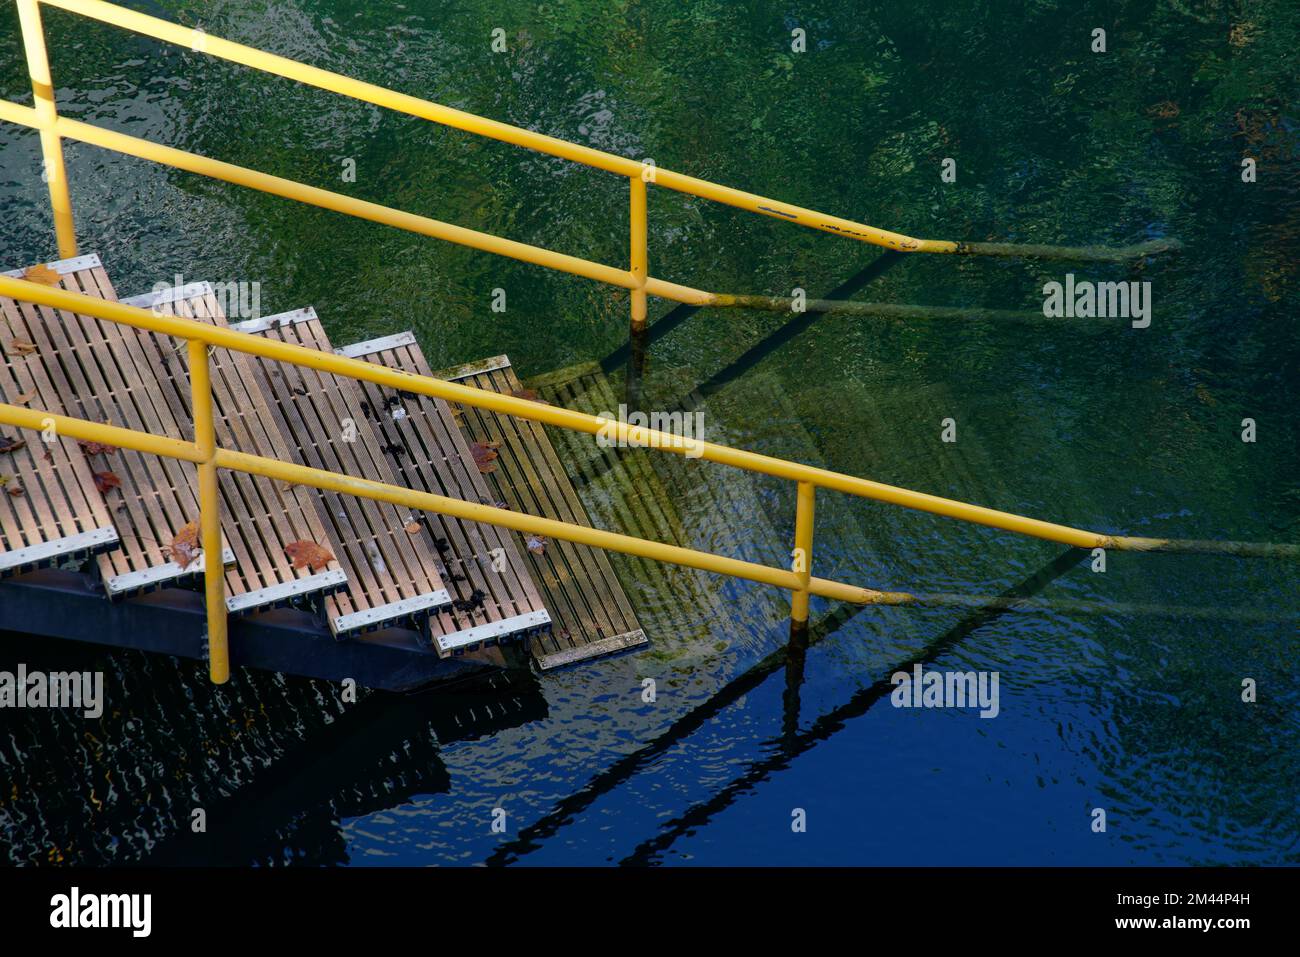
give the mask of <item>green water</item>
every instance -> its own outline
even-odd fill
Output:
[[[866,301],[1038,310],[1045,281],[1149,280],[1154,308],[1150,328],[1069,320],[1002,324],[825,316],[705,403],[707,437],[921,490],[1101,531],[1176,537],[1300,542],[1297,293],[1300,182],[1295,61],[1300,15],[1288,2],[766,3],[164,2],[136,8],[398,90],[665,167],[920,237],[1116,246],[1175,236],[1184,252],[1129,266],[910,256],[856,294]],[[940,655],[940,666],[1001,671],[1003,714],[895,711],[886,701],[830,724],[818,722],[962,621],[959,612],[870,611],[855,616],[810,651],[795,728],[776,676],[675,741],[528,852],[540,861],[1163,863],[1298,861],[1295,566],[1224,558],[1111,554],[1104,576],[1081,563],[1038,596],[1235,611],[1273,621],[1204,620],[1184,614],[1010,615],[979,625]],[[73,144],[67,161],[82,250],[99,252],[122,296],[173,278],[260,282],[263,312],[315,305],[336,344],[413,328],[434,368],[507,352],[524,375],[603,357],[627,338],[625,292]],[[627,185],[623,179],[359,104],[52,11],[45,12],[60,110],[64,115],[436,218],[615,265],[627,259]],[[641,584],[631,589],[655,650],[540,680],[545,718],[437,750],[451,781],[386,807],[315,814],[330,841],[299,836],[306,857],[366,863],[485,860],[504,842],[483,823],[498,804],[526,827],[783,643],[782,595],[701,578],[733,616],[674,608],[673,594]],[[1025,579],[1061,553],[1057,547],[828,494],[819,501],[817,573],[883,588],[991,595]],[[874,248],[652,187],[649,242],[652,275],[720,292],[822,295],[871,262]],[[706,309],[652,347],[647,405],[667,408],[784,324],[784,315]],[[759,481],[756,512],[719,510],[717,498],[665,472],[694,544],[776,564],[791,534],[792,489]],[[0,128],[0,257],[9,269],[56,255],[35,134],[5,125]],[[15,13],[0,10],[0,96],[30,103]],[[808,807],[815,826],[792,838],[789,808]],[[637,696],[646,675],[668,688],[651,708]],[[767,771],[795,733],[812,743]],[[1110,831],[1090,833],[1089,810],[1108,808]],[[1242,183],[1242,157],[1258,159],[1258,182]],[[1258,681],[1258,703],[1239,700],[1245,677]],[[1107,53],[1090,52],[1095,27],[1107,30]],[[807,53],[791,52],[792,29],[807,31]],[[40,755],[43,731],[11,754]],[[957,443],[939,441],[944,418],[956,420]],[[1241,442],[1242,419],[1256,420],[1257,442]],[[956,159],[956,182],[940,180],[943,158]],[[492,312],[493,289],[506,290],[507,312]],[[490,49],[499,26],[508,51]]]

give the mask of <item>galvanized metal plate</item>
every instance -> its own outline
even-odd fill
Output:
[[[337,637],[343,637],[354,632],[374,628],[386,622],[396,622],[449,604],[451,600],[447,589],[441,589],[437,591],[337,617],[333,621],[333,629]]]
[[[277,605],[305,594],[330,593],[346,586],[348,581],[346,573],[338,568],[292,581],[288,581],[226,599],[227,610],[232,614],[241,614],[263,607]]]
[[[17,569],[47,564],[68,556],[80,554],[90,554],[116,547],[119,543],[118,532],[110,526],[78,534],[0,553],[0,574]]]
[[[501,639],[550,626],[551,620],[549,613],[544,609],[480,625],[438,637],[436,643],[440,651],[444,653],[482,644],[500,643]]]
[[[351,358],[358,358],[367,356],[380,352],[416,344],[416,338],[410,330],[396,334],[364,341],[341,347],[335,350],[337,354]]]
[[[107,594],[111,598],[159,586],[173,580],[202,573],[206,570],[205,557],[201,554],[198,559],[185,568],[174,562],[109,577],[104,581]],[[233,565],[236,560],[233,550],[225,548],[222,555],[223,565]]]

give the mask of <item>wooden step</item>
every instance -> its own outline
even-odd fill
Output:
[[[456,601],[430,622],[435,643],[443,651],[463,652],[522,638],[538,637],[551,631],[551,619],[521,553],[521,544],[509,530],[427,512],[421,535],[430,536],[442,559],[441,574]],[[442,496],[491,505],[498,503],[445,401],[409,393],[402,395],[371,383],[359,382],[365,405],[387,459],[400,485]],[[408,332],[342,347],[336,352],[417,375],[432,375],[414,335]]]
[[[423,629],[427,637],[431,619],[452,602],[438,569],[438,559],[429,537],[421,527],[410,533],[405,528],[418,518],[396,505],[332,492],[312,491],[324,527],[339,549],[335,554],[349,581],[348,591],[325,598],[327,625],[338,639],[407,623]],[[356,381],[307,368],[250,357],[256,383],[265,397],[267,409],[295,460],[307,466],[398,485],[382,449],[383,444],[363,406],[364,397]],[[309,308],[234,324],[232,328],[312,349],[334,351],[314,310]]]
[[[0,452],[0,577],[86,558],[118,547],[119,541],[109,508],[96,487],[91,465],[75,440],[51,434],[48,443],[35,433],[11,430],[0,436],[0,448],[20,439],[24,444],[10,452]],[[0,297],[0,401],[61,413],[65,407],[46,370],[44,356],[15,345],[15,341],[32,343],[16,302]],[[98,264],[95,256],[44,264],[61,275]],[[3,275],[20,278],[25,270],[13,270]]]
[[[226,575],[226,606],[231,614],[245,614],[291,604],[310,602],[346,587],[347,577],[336,560],[314,568],[297,568],[284,549],[293,542],[314,542],[333,554],[338,551],[324,529],[310,488],[287,486],[266,478],[228,470],[219,470],[223,530],[238,560]],[[266,400],[256,385],[251,356],[216,348],[209,356],[217,444],[221,447],[285,461],[291,460],[288,447],[268,413]],[[180,421],[192,421],[191,392],[186,344],[167,337],[141,333],[142,361],[160,384],[162,394]],[[178,288],[169,288],[122,300],[125,304],[209,324],[224,324],[224,313],[211,285],[205,282]]]
[[[5,310],[11,334],[34,344],[49,380],[67,415],[92,421],[103,422],[178,439],[192,440],[192,422],[181,421],[163,398],[157,380],[143,360],[139,329],[22,302],[16,302]],[[122,547],[97,557],[105,591],[111,599],[150,591],[200,576],[205,568],[205,555],[183,568],[171,559],[169,546],[177,531],[199,518],[195,468],[189,463],[121,449],[90,455],[91,469],[115,474],[121,485],[107,492],[106,497]],[[116,301],[115,292],[97,256],[78,259],[58,276],[63,289]],[[234,552],[223,544],[223,564],[234,563]]]
[[[643,647],[649,643],[605,550],[563,541],[549,541],[538,551],[529,551],[527,557],[555,623],[551,635],[534,642],[531,650],[538,669],[546,671],[598,657]],[[453,410],[470,442],[499,443],[497,469],[487,476],[496,496],[514,510],[591,527],[591,521],[542,424],[467,406]],[[506,355],[436,373],[437,377],[504,394],[523,394],[522,387]]]

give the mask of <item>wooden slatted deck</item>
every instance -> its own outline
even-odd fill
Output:
[[[119,541],[108,506],[97,489],[89,462],[74,440],[52,435],[52,441],[35,441],[32,434],[0,436],[0,448],[10,444],[9,440],[20,440],[25,444],[9,452],[0,452],[0,577],[38,568],[82,559],[118,547]],[[14,301],[0,297],[0,401],[60,412],[64,406],[47,373],[42,355],[27,350],[26,326]],[[62,274],[99,262],[92,256],[50,265]],[[14,270],[4,274],[21,278],[24,270]]]
[[[75,417],[114,424],[175,438],[186,438],[193,429],[188,419],[183,425],[153,385],[154,376],[144,363],[134,328],[20,302],[4,307],[10,333],[34,345],[64,412]],[[177,532],[199,516],[194,469],[190,464],[122,449],[90,455],[91,470],[112,473],[121,483],[105,494],[122,547],[96,558],[106,592],[111,599],[146,592],[203,574],[206,555],[184,568],[171,559],[168,546]],[[116,294],[97,257],[85,256],[58,266],[60,285],[68,290],[116,301]],[[223,563],[233,564],[234,552],[223,545]]]
[[[291,543],[308,541],[337,554],[333,541],[326,534],[311,490],[300,486],[285,486],[267,478],[221,469],[222,527],[236,555],[236,564],[226,572],[226,608],[236,615],[323,597],[346,587],[347,577],[336,560],[318,568],[296,568],[284,548]],[[209,358],[217,440],[222,447],[282,460],[290,460],[288,447],[268,412],[266,399],[256,385],[251,356],[218,348]],[[181,421],[193,421],[187,352],[182,342],[140,330],[129,330],[138,333],[142,360],[159,384],[166,401]],[[125,304],[210,324],[224,324],[223,309],[209,283],[160,290],[122,300]]]
[[[430,513],[420,534],[430,536],[442,559],[441,574],[456,601],[429,622],[440,651],[461,651],[523,638],[538,638],[550,630],[551,619],[514,537],[508,530]],[[382,449],[402,486],[458,499],[497,504],[444,400],[407,393],[402,396],[371,383],[358,383]],[[414,374],[432,375],[414,336],[409,332],[339,348],[336,352]]]
[[[339,549],[335,554],[349,581],[349,590],[326,598],[327,622],[337,639],[408,622],[428,633],[429,620],[452,601],[437,569],[439,561],[423,528],[407,531],[414,518],[393,504],[324,491],[313,491],[324,526]],[[326,373],[250,357],[258,387],[264,391],[268,410],[296,459],[308,466],[399,484],[381,449],[382,444],[361,404],[364,400],[356,382]],[[311,349],[333,351],[314,310],[304,309],[233,325],[240,331],[261,334]]]
[[[600,656],[622,652],[648,645],[648,640],[605,551],[565,541],[549,541],[540,553],[530,551],[527,556],[554,621],[553,632],[531,644],[537,668],[546,671]],[[463,431],[472,442],[500,442],[496,470],[487,476],[495,494],[512,508],[531,514],[589,526],[593,525],[541,424],[468,406],[456,411]],[[498,357],[436,373],[437,377],[505,394],[525,394],[507,356]]]

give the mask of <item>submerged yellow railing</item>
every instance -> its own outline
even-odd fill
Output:
[[[1233,554],[1296,557],[1297,546],[1183,541],[1104,535],[882,484],[856,477],[427,377],[174,317],[0,275],[0,295],[123,324],[188,341],[195,422],[192,442],[0,403],[0,423],[40,431],[52,423],[60,434],[196,463],[199,471],[201,544],[206,555],[220,554],[219,468],[388,502],[768,584],[791,591],[793,622],[807,623],[809,595],[860,603],[905,604],[916,600],[906,593],[876,591],[812,576],[815,489],[830,489],[1082,548],[1225,552]],[[644,328],[647,295],[702,305],[736,305],[739,297],[717,295],[648,276],[646,185],[654,184],[872,244],[909,252],[1049,255],[1052,249],[917,239],[736,190],[435,104],[260,51],[98,0],[17,0],[36,107],[0,101],[0,119],[39,129],[60,254],[69,259],[78,251],[60,141],[66,137],[336,211],[630,289],[633,328]],[[40,19],[39,2],[382,106],[629,177],[631,218],[630,268],[625,270],[457,226],[168,147],[58,116]],[[742,468],[796,482],[795,550],[789,570],[449,498],[221,448],[216,444],[208,365],[208,347],[224,348],[569,429]],[[204,563],[211,680],[226,682],[229,668],[223,568],[216,561]],[[1084,259],[1136,256],[1172,247],[1167,243],[1116,250],[1056,249],[1054,253]]]

